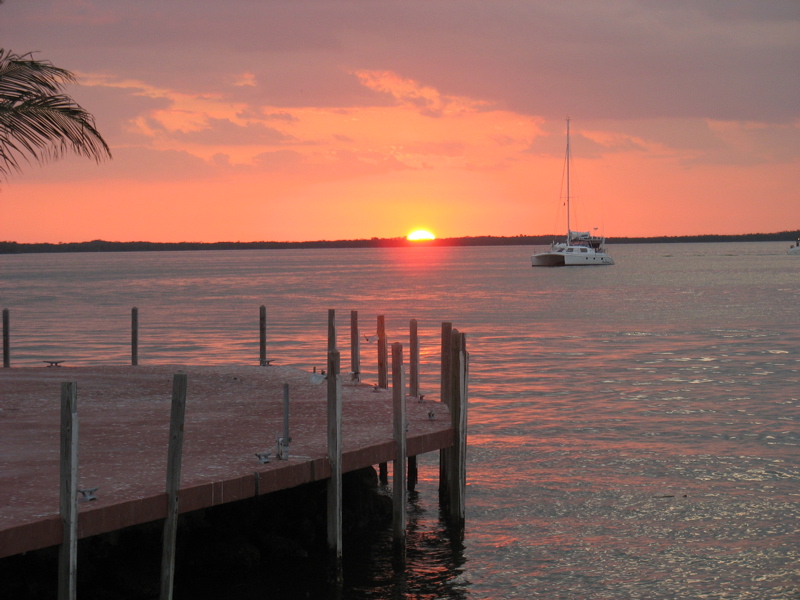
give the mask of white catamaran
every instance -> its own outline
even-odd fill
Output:
[[[590,232],[580,232],[572,231],[570,225],[570,154],[569,119],[567,119],[566,172],[566,188],[567,236],[564,242],[553,242],[547,250],[532,254],[532,266],[552,267],[557,266],[601,265],[613,265],[614,261],[607,252],[605,246],[605,238],[591,235]]]

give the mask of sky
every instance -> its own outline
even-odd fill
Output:
[[[100,163],[77,157],[28,166],[0,183],[0,240],[21,242],[140,241],[301,241],[400,237],[423,228],[440,237],[542,235],[564,232],[564,168],[566,120],[570,118],[572,227],[614,237],[774,232],[800,229],[800,2],[793,0],[328,0],[6,0],[0,7],[0,46],[20,54],[29,52],[80,77],[67,92],[94,116],[114,158]]]

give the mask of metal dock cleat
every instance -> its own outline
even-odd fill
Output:
[[[78,491],[81,495],[79,499],[80,501],[85,502],[92,501],[97,499],[95,492],[98,490],[99,486],[98,487],[83,489],[79,489]]]

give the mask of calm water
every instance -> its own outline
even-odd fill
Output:
[[[471,358],[467,528],[463,544],[450,538],[440,523],[436,488],[437,456],[422,457],[422,482],[410,508],[408,570],[394,573],[388,537],[380,535],[365,549],[347,549],[345,598],[423,598],[672,599],[676,598],[797,599],[800,595],[800,322],[797,305],[800,288],[800,259],[786,255],[787,243],[637,245],[613,247],[616,267],[531,269],[529,247],[483,248],[434,248],[0,256],[0,303],[11,310],[13,365],[40,366],[43,359],[64,359],[71,365],[129,362],[130,308],[140,308],[140,363],[257,363],[259,305],[267,305],[269,357],[305,369],[324,365],[327,308],[337,309],[342,347],[347,348],[350,310],[358,310],[363,333],[374,333],[376,315],[385,314],[390,341],[406,341],[409,318],[418,319],[422,344],[422,392],[438,396],[439,327],[444,320],[467,333]],[[216,597],[269,598],[267,585],[252,581],[246,588],[230,581]],[[373,349],[364,345],[365,381],[375,381]]]

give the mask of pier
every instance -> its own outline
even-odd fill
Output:
[[[329,330],[329,360],[326,372],[315,373],[269,363],[262,341],[259,360],[250,365],[199,366],[181,365],[147,366],[139,355],[133,334],[131,365],[84,367],[7,367],[0,370],[0,490],[3,499],[0,514],[0,558],[55,546],[61,547],[60,599],[74,597],[76,540],[156,521],[165,522],[162,597],[169,597],[175,540],[171,513],[182,514],[265,495],[314,482],[328,481],[328,541],[334,573],[341,573],[341,475],[388,461],[395,465],[392,484],[395,501],[393,535],[402,554],[405,522],[405,488],[413,485],[414,471],[406,482],[406,460],[433,451],[454,449],[443,453],[440,484],[452,525],[463,528],[466,426],[466,355],[462,336],[443,323],[443,333],[457,341],[441,345],[458,349],[442,363],[461,365],[447,374],[442,387],[447,401],[419,397],[415,381],[420,367],[414,364],[412,382],[406,383],[402,344],[390,345],[392,374],[384,386],[362,383],[355,373],[339,374],[339,352],[335,348],[335,326]],[[357,337],[353,335],[353,364],[359,364]],[[460,398],[451,390],[460,380],[464,388]],[[176,400],[184,412],[176,423]],[[182,440],[174,447],[178,431]],[[410,354],[418,361],[418,349]]]

